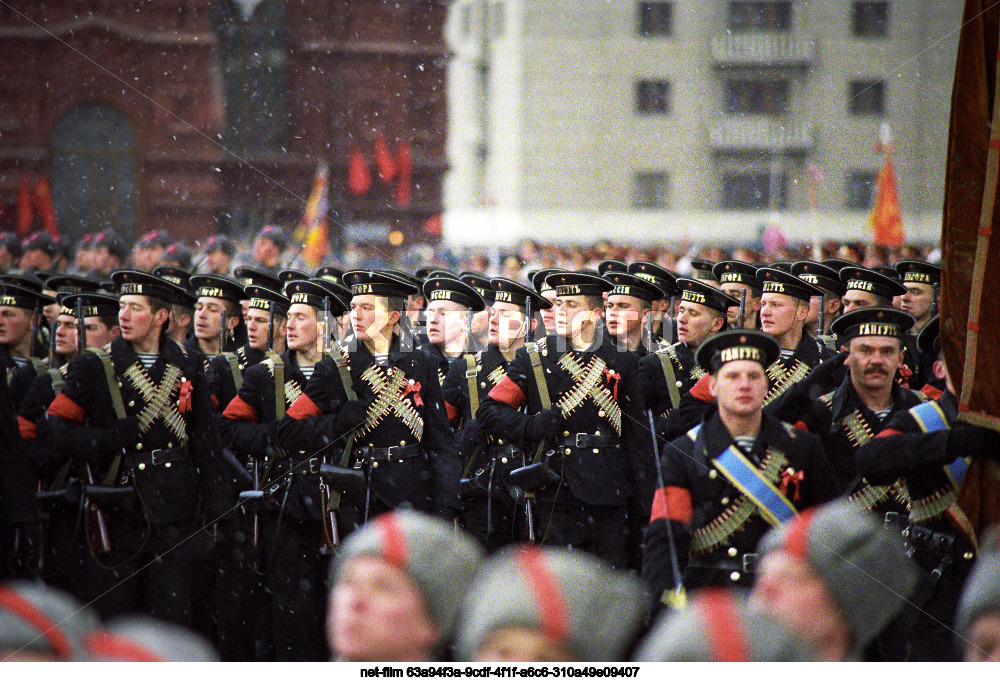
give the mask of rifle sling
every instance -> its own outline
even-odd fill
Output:
[[[121,393],[120,386],[116,377],[110,353],[102,349],[89,348],[85,351],[93,352],[99,357],[104,368],[107,384],[115,414],[118,419],[126,419],[127,415]],[[115,456],[102,484],[108,486],[113,485],[117,475],[123,453],[119,451]]]
[[[537,389],[538,389],[540,402],[543,410],[551,409],[552,406],[537,343],[530,343],[525,346],[530,359]],[[533,464],[537,464],[541,462],[545,444],[544,439],[539,445],[533,460]]]
[[[350,369],[348,361],[337,344],[335,343],[331,345],[328,355],[334,362],[338,369],[345,394],[348,400],[357,400],[357,394],[353,387],[353,380],[350,373]],[[349,466],[353,447],[354,435],[354,430],[347,437],[344,452],[341,458],[340,466],[345,468]]]
[[[657,353],[661,363],[665,379],[672,408],[679,407],[680,395],[673,364],[669,356],[665,353]]]

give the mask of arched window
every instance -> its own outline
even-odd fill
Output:
[[[272,153],[284,151],[287,135],[287,33],[285,0],[222,0],[212,4],[211,14],[213,27],[218,39],[217,53],[224,84],[226,119],[225,143],[228,149],[238,154]]]
[[[51,177],[53,201],[61,233],[76,241],[86,232],[112,227],[126,240],[133,238],[137,230],[136,204],[137,200],[137,167],[134,129],[121,110],[99,103],[87,103],[73,107],[56,124],[52,138],[52,160]]]

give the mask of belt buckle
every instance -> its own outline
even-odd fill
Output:
[[[159,459],[159,455],[160,455],[168,450],[161,449],[150,450],[150,464],[154,466],[158,465],[163,462]]]
[[[574,444],[575,448],[583,448],[587,447],[583,438],[588,438],[590,434],[584,433],[575,433]]]
[[[308,460],[308,465],[307,472],[310,474],[315,474],[319,472],[320,468],[320,461],[319,457],[313,457]]]
[[[743,572],[748,574],[755,573],[758,561],[759,554],[755,553],[747,553],[742,555],[742,564]]]
[[[386,459],[389,463],[393,461],[393,451],[402,448],[399,446],[391,446],[386,449]]]

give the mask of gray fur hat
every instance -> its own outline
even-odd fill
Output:
[[[82,605],[69,595],[40,583],[24,581],[0,585],[0,650],[8,654],[23,650],[29,652],[51,656],[55,659],[69,661],[85,659],[83,640],[89,632],[98,627],[99,622],[95,613]]]
[[[708,588],[697,593],[684,610],[664,613],[637,650],[633,660],[641,662],[760,662],[813,661],[816,657],[809,645],[775,620],[748,607],[744,593],[722,588]]]
[[[968,578],[956,613],[955,628],[958,636],[965,637],[976,618],[987,612],[1000,612],[1000,526],[993,526],[986,531],[979,545],[979,553],[977,561]]]
[[[487,636],[496,629],[506,627],[525,627],[540,630],[553,640],[568,646],[579,661],[621,661],[645,617],[641,586],[633,574],[614,571],[600,559],[585,553],[563,549],[523,546],[517,549],[496,555],[485,564],[469,593],[457,635],[456,648],[459,660],[471,660]]]
[[[330,585],[332,589],[343,566],[352,558],[359,555],[374,555],[405,571],[423,595],[427,611],[439,630],[439,645],[450,638],[460,606],[475,575],[483,555],[481,547],[472,537],[439,518],[413,511],[400,510],[381,515],[347,538],[340,553],[331,564]]]
[[[917,586],[919,578],[918,568],[907,556],[900,536],[886,529],[851,501],[841,500],[810,509],[790,522],[769,531],[759,543],[758,552],[762,555],[779,549],[807,559],[824,583],[854,634],[853,653],[857,653],[880,633],[900,613]]]
[[[117,617],[109,623],[104,630],[92,632],[87,639],[88,652],[92,660],[108,662],[135,662],[154,661],[177,662],[219,662],[219,655],[208,642],[193,632],[180,626],[143,615]]]

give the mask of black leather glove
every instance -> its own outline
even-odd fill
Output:
[[[956,425],[948,433],[946,452],[946,460],[940,463],[946,464],[960,457],[976,457],[1000,459],[1000,433],[990,428],[965,423]]]
[[[551,409],[544,410],[530,417],[527,422],[525,433],[527,439],[537,441],[554,439],[559,435],[562,418],[560,410]]]
[[[101,454],[115,454],[123,450],[132,452],[139,440],[139,423],[137,417],[128,417],[116,421],[112,426],[106,429],[100,443]]]
[[[469,456],[486,442],[486,435],[482,428],[481,424],[475,420],[471,420],[465,424],[459,439],[459,448],[462,454]]]
[[[344,404],[336,416],[333,424],[335,433],[342,434],[352,431],[364,423],[369,405],[368,402],[360,400],[350,400]]]

